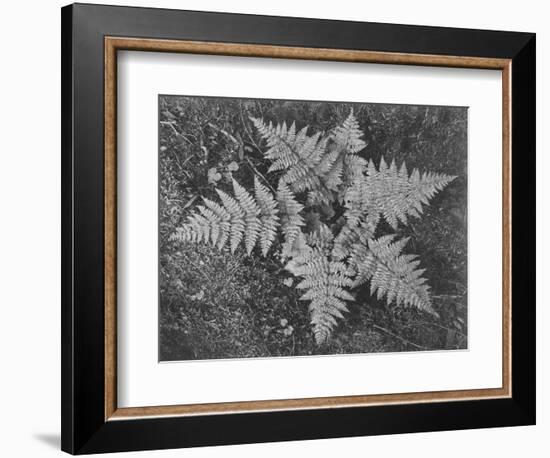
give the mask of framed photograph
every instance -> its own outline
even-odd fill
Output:
[[[62,10],[62,449],[76,454],[535,424],[535,34],[76,4]]]

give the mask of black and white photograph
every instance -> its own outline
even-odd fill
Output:
[[[159,361],[171,361],[446,350],[468,349],[467,266],[467,197],[468,107],[204,97],[159,94]]]

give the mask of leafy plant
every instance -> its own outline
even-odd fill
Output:
[[[264,257],[272,250],[290,273],[302,280],[295,287],[305,292],[300,299],[308,302],[315,340],[320,345],[329,339],[333,329],[348,310],[347,302],[356,300],[352,292],[364,284],[370,284],[370,294],[397,306],[414,307],[435,315],[426,281],[417,256],[403,253],[408,238],[399,239],[395,233],[383,234],[385,226],[396,232],[399,224],[406,225],[409,217],[420,217],[429,200],[456,177],[414,169],[410,175],[404,162],[399,168],[394,160],[388,165],[382,157],[378,167],[357,154],[367,146],[352,111],[342,125],[325,134],[320,131],[308,136],[308,126],[298,131],[295,126],[266,124],[262,119],[250,118],[267,147],[264,156],[272,163],[267,173],[277,179],[277,190],[256,170],[253,188],[248,190],[233,179],[233,196],[217,188],[219,203],[203,196],[203,203],[172,236],[173,241],[209,243],[223,249],[228,246],[233,253],[242,243],[250,256],[256,246]]]

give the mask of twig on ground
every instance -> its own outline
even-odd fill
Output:
[[[244,119],[242,107],[242,103],[241,101],[239,105],[240,109],[240,114],[241,120],[243,127],[253,146],[263,155],[263,151],[255,141],[250,131],[249,131]]]
[[[395,334],[389,330],[378,325],[374,324],[372,326],[376,329],[377,329],[397,339],[406,344],[419,349],[422,350],[429,350],[428,348],[417,344],[401,337]]]
[[[416,322],[403,326],[409,328],[415,326],[429,325],[437,327],[447,331],[452,331],[463,336],[463,337],[467,337],[467,335],[457,329],[453,329],[439,324],[438,323],[428,322]]]
[[[255,174],[261,178],[275,195],[276,195],[276,191],[275,190],[271,185],[267,179],[261,174],[253,164],[248,157],[245,157],[246,160],[249,165]]]
[[[169,121],[160,121],[161,126],[162,125],[165,125],[170,126],[176,135],[180,135],[180,134],[175,127],[174,128],[173,122]]]
[[[177,151],[173,150],[173,156],[180,171],[180,172],[185,173],[190,179],[191,177],[190,175],[183,167],[189,160],[195,156],[195,154],[194,153],[182,162],[180,162]]]
[[[182,138],[191,145],[193,145],[191,141],[183,134],[179,132],[178,131],[175,127],[174,124],[174,122],[168,121],[160,121],[160,124],[163,125],[170,126],[175,134],[177,136]]]
[[[228,132],[226,130],[222,129],[210,122],[209,121],[207,125],[221,133],[238,145],[239,143],[237,139],[232,135]]]

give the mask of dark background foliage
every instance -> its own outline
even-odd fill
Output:
[[[348,353],[456,349],[467,348],[467,109],[458,107],[363,104],[171,96],[159,96],[160,264],[160,360],[258,357]],[[405,251],[419,254],[431,288],[434,307],[441,315],[438,319],[414,309],[389,307],[368,295],[368,287],[359,292],[357,302],[349,305],[350,312],[334,331],[331,342],[316,348],[310,328],[307,303],[299,301],[291,277],[274,257],[247,256],[241,248],[233,254],[202,244],[183,244],[170,241],[169,237],[185,220],[202,196],[215,198],[215,187],[231,191],[231,176],[247,187],[252,184],[254,173],[266,174],[269,165],[262,155],[264,148],[248,117],[260,117],[267,121],[296,123],[297,127],[310,126],[310,132],[330,130],[346,118],[352,107],[368,144],[360,154],[378,164],[383,155],[386,161],[406,162],[408,168],[458,175],[456,179],[432,200],[421,219],[412,219],[398,230],[400,236],[411,236]]]

